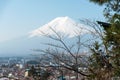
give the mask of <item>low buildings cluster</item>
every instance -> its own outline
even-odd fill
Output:
[[[1,59],[0,57],[0,80],[8,80],[6,79],[11,80],[23,80],[24,76],[24,73],[25,71],[23,58],[14,57],[10,57],[6,58],[2,57]]]
[[[76,80],[76,73],[77,75],[78,76],[80,80],[83,78],[80,74],[78,74],[73,71],[71,71],[61,66],[53,64],[50,63],[52,62],[47,63],[44,65],[43,65],[37,60],[29,58],[3,58],[1,59],[0,57],[0,80]],[[80,68],[78,69],[86,69],[82,67]]]

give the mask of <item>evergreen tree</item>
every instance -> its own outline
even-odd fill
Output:
[[[120,0],[89,0],[92,2],[96,3],[100,5],[104,5],[106,6],[103,12],[104,12],[104,15],[109,23],[110,23],[110,28],[108,25],[108,27],[105,31],[104,35],[105,35],[102,40],[103,43],[101,44],[98,42],[97,41],[92,49],[91,47],[91,52],[92,50],[93,54],[90,58],[91,64],[89,69],[91,73],[91,77],[92,79],[103,80],[112,80],[112,78],[119,77],[120,77]],[[104,51],[103,49],[104,47]]]

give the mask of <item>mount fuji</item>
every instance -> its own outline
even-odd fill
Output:
[[[49,40],[49,39],[43,36],[43,32],[44,33],[48,35],[54,36],[55,34],[55,32],[65,37],[66,39],[67,37],[67,41],[66,41],[70,46],[71,44],[71,43],[77,40],[74,39],[74,38],[79,35],[89,34],[89,30],[91,30],[93,29],[83,24],[78,23],[74,20],[70,19],[72,18],[66,17],[58,17],[54,19],[48,23],[42,26],[37,29],[30,32],[29,32],[28,36],[23,37],[18,39],[12,40],[5,43],[2,43],[0,46],[0,54],[3,56],[20,56],[33,54],[38,53],[40,52],[36,52],[30,49],[43,49],[48,48],[43,44],[40,43],[54,43],[52,42],[57,43],[52,40]],[[70,43],[70,39],[73,39],[72,42],[71,41]]]
[[[88,30],[92,30],[90,28],[83,24],[78,23],[70,18],[66,16],[67,17],[58,17],[48,23],[37,29],[30,32],[30,37],[34,37],[43,35],[43,33],[50,35],[55,35],[55,31],[56,32],[61,35],[63,35],[69,38],[70,38],[80,35],[84,34],[89,33]]]

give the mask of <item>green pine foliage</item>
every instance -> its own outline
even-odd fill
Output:
[[[89,0],[92,2],[96,3],[100,5],[102,5],[109,1],[110,0]]]
[[[113,80],[111,79],[118,77],[116,78],[120,77],[120,0],[89,0],[92,2],[96,3],[100,5],[104,5],[106,6],[103,12],[104,12],[104,15],[108,21],[108,22],[112,25],[105,30],[105,35],[102,41],[104,42],[101,45],[99,42],[95,42],[95,44],[91,49],[92,53],[93,53],[90,57],[90,63],[89,70],[91,74],[89,78],[93,80]],[[104,48],[104,50],[101,49]]]

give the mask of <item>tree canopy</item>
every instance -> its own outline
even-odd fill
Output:
[[[91,76],[95,75],[94,76],[94,78],[97,77],[97,79],[102,80],[102,79],[107,80],[111,80],[111,79],[116,77],[120,77],[120,0],[90,0],[90,2],[93,2],[101,6],[104,5],[105,7],[103,11],[104,13],[104,15],[108,22],[110,23],[110,27],[109,27],[105,30],[104,35],[105,35],[102,40],[103,44],[95,43],[94,48],[91,49],[91,50],[93,53],[92,57],[91,55],[91,59],[92,65],[91,63],[91,68],[97,72]],[[104,48],[104,49],[105,50],[101,49],[101,45],[103,49]],[[104,47],[103,46],[104,44]]]

